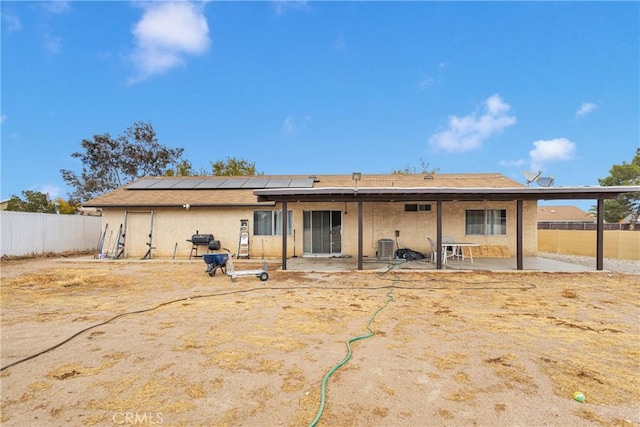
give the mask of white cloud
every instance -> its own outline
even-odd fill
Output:
[[[48,195],[51,200],[55,200],[57,198],[62,196],[63,192],[62,188],[54,184],[46,183],[48,184],[37,184],[29,188],[33,191],[37,191]]]
[[[70,8],[70,2],[61,0],[56,0],[52,1],[49,1],[41,3],[42,7],[46,9],[49,13],[54,14],[61,14],[67,12]]]
[[[47,54],[52,55],[58,55],[62,53],[63,45],[63,41],[62,37],[54,34],[49,33],[45,33],[43,36],[43,47]]]
[[[3,28],[5,32],[10,33],[16,32],[22,30],[22,24],[19,18],[15,15],[6,13],[2,13],[2,19],[4,22]]]
[[[499,161],[500,166],[513,167],[521,167],[528,162],[524,159],[520,159],[516,160],[503,160]]]
[[[185,55],[200,55],[207,51],[210,44],[208,23],[202,9],[201,5],[189,2],[163,2],[159,3],[150,3],[145,6],[145,11],[141,19],[132,30],[136,45],[132,58],[136,69],[136,75],[129,82],[134,83],[164,72],[176,66],[183,64]]]
[[[505,129],[515,124],[517,120],[515,117],[508,114],[511,108],[511,106],[503,101],[500,95],[496,94],[485,100],[485,111],[481,114],[475,112],[463,117],[453,116],[449,118],[448,128],[441,132],[435,134],[429,138],[429,143],[433,148],[440,149],[451,152],[462,152],[480,148],[485,140],[500,133]]]
[[[592,112],[596,109],[597,109],[597,105],[594,103],[588,102],[584,102],[575,114],[576,117],[581,117],[586,115]]]
[[[534,170],[541,170],[548,162],[565,161],[570,160],[574,158],[576,149],[576,144],[565,138],[558,138],[550,140],[540,140],[533,142],[535,148],[529,152],[531,163],[531,168]]]
[[[294,117],[291,114],[284,119],[282,126],[282,133],[286,135],[291,135],[303,131],[308,125],[311,121],[311,118],[309,116],[305,116],[302,121],[296,122]]]
[[[296,10],[307,9],[308,5],[307,0],[277,0],[272,3],[274,11],[277,15],[281,15],[291,10]]]
[[[430,76],[424,76],[420,82],[419,81],[418,86],[419,90],[424,91],[433,86],[436,84],[436,79]]]

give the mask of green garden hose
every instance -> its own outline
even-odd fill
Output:
[[[323,378],[321,389],[321,400],[319,409],[313,421],[311,422],[310,427],[315,427],[319,421],[324,411],[326,400],[326,388],[328,380],[336,371],[350,360],[352,356],[352,352],[351,343],[374,336],[375,332],[371,329],[371,325],[380,311],[381,312],[393,299],[393,292],[396,286],[392,285],[386,295],[387,299],[383,305],[376,310],[368,322],[366,326],[370,334],[353,337],[348,340],[346,344],[348,351],[347,356],[339,363],[332,368]],[[384,274],[391,270],[395,265],[389,263],[388,270],[381,274]]]

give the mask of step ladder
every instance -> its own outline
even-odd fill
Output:
[[[123,224],[120,224],[120,227],[116,241],[116,246],[115,253],[113,259],[125,258],[124,257],[126,239],[127,223],[128,215],[128,211],[125,211],[124,222]]]
[[[241,219],[240,222],[239,235],[238,248],[236,256],[237,259],[244,258],[249,259],[249,230],[248,219]]]
[[[148,247],[148,249],[144,256],[140,259],[151,259],[152,255],[151,251],[157,248],[152,246],[153,226],[154,217],[154,213],[153,209],[150,213],[150,230],[148,236],[148,241],[146,244]]]

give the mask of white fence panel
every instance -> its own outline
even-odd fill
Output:
[[[0,226],[1,230],[0,251],[0,256],[20,256],[47,253],[60,253],[70,251],[82,251],[97,250],[97,245],[101,235],[101,218],[93,216],[66,215],[6,211],[0,211]]]

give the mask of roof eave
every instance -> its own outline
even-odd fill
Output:
[[[498,188],[448,188],[438,187],[400,188],[396,187],[384,188],[329,187],[308,189],[273,189],[255,190],[254,193],[260,202],[273,201],[398,201],[432,200],[453,201],[457,200],[476,201],[551,200],[586,199],[614,199],[625,193],[640,192],[640,186],[616,186],[607,187],[598,186],[594,187],[566,187],[538,188],[520,187]]]
[[[81,207],[102,208],[130,208],[128,209],[137,208],[184,208],[184,204],[130,204],[116,203],[112,204],[106,203],[98,203],[96,204],[85,204]],[[269,201],[261,202],[259,201],[254,203],[190,203],[188,208],[199,208],[222,207],[255,207],[274,206],[276,202],[274,201]]]

